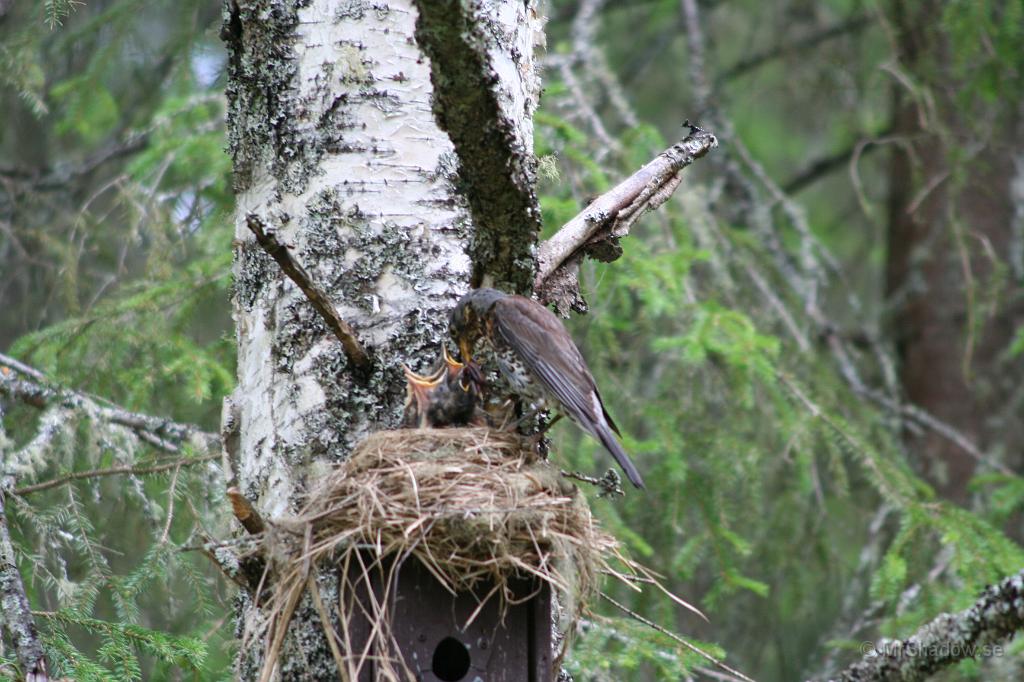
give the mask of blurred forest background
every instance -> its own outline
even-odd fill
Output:
[[[535,121],[545,227],[553,231],[597,195],[682,136],[686,118],[714,131],[722,146],[685,171],[676,197],[635,227],[615,264],[587,263],[582,271],[590,312],[569,322],[650,487],[648,494],[591,504],[632,552],[710,616],[706,624],[666,600],[614,593],[632,609],[726,656],[732,665],[763,682],[827,677],[862,655],[861,642],[908,635],[937,614],[967,607],[984,586],[1024,568],[1024,299],[1024,1],[738,0],[558,1],[546,7],[545,93]],[[0,349],[65,388],[55,399],[27,399],[4,374],[0,389],[5,474],[19,475],[6,505],[18,561],[51,661],[61,673],[81,679],[217,679],[230,677],[233,652],[232,587],[195,548],[206,537],[226,537],[232,521],[214,465],[181,459],[195,454],[170,424],[143,432],[99,414],[113,406],[218,431],[221,398],[234,386],[234,343],[229,301],[233,204],[224,136],[225,70],[220,1],[52,0],[42,3],[0,1]],[[578,680],[661,680],[703,676],[701,662],[670,640],[602,604],[579,632],[568,666]],[[1022,646],[1011,642],[1001,657],[958,664],[949,679],[1024,679]],[[606,462],[597,444],[560,424],[553,457],[596,473]],[[60,477],[116,467],[137,469],[124,475]],[[13,654],[4,653],[0,673],[14,674]]]

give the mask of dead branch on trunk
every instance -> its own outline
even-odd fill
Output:
[[[539,247],[539,266],[534,288],[541,301],[555,304],[557,310],[564,315],[571,309],[585,309],[577,278],[579,263],[586,254],[608,263],[622,255],[617,241],[626,234],[642,214],[659,206],[667,200],[680,182],[679,172],[718,145],[714,134],[692,125],[688,136],[665,151],[638,171],[592,202]]]
[[[251,213],[246,216],[246,224],[253,233],[260,247],[276,261],[283,271],[296,285],[308,299],[329,328],[339,340],[350,363],[360,372],[367,372],[371,363],[369,356],[356,335],[355,331],[338,313],[327,294],[315,284],[302,266],[293,259],[286,246],[278,240],[275,233],[267,230],[262,219]]]

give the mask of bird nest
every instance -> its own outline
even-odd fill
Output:
[[[582,607],[597,588],[599,573],[621,574],[636,567],[620,553],[618,541],[595,523],[584,496],[517,434],[483,428],[446,428],[385,431],[369,435],[348,458],[311,489],[305,506],[295,518],[277,524],[266,536],[266,555],[273,558],[274,586],[268,626],[266,662],[272,666],[289,620],[307,589],[328,633],[332,651],[340,668],[355,680],[364,660],[355,660],[343,614],[329,612],[324,605],[352,603],[352,595],[370,583],[369,571],[393,570],[408,558],[415,558],[451,593],[473,592],[506,605],[517,599],[512,584],[525,577],[549,586],[557,594],[563,617],[561,630],[569,632]],[[372,646],[362,647],[364,657],[373,656],[378,670],[393,670],[385,678],[406,679],[408,674],[399,656],[381,663],[381,651],[395,653],[388,626],[388,600],[369,593],[373,604],[360,610],[372,616]],[[339,599],[322,600],[310,567],[329,564],[342,567]],[[385,585],[396,575],[385,576]]]
[[[309,551],[318,558],[348,547],[370,548],[377,556],[398,555],[417,557],[445,587],[456,592],[471,590],[484,581],[502,583],[512,576],[534,575],[564,593],[584,596],[590,591],[601,556],[617,547],[617,541],[595,525],[585,498],[548,463],[538,459],[517,434],[480,428],[454,428],[383,431],[368,436],[345,463],[337,468],[313,490],[299,520],[316,528]]]

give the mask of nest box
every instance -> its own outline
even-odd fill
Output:
[[[549,585],[527,579],[512,579],[508,585],[513,597],[503,606],[495,593],[488,596],[491,586],[483,585],[473,593],[461,593],[454,597],[418,560],[411,558],[395,569],[393,565],[368,571],[354,569],[348,576],[355,588],[348,597],[353,601],[345,611],[349,616],[350,656],[357,657],[364,651],[368,653],[361,667],[357,682],[375,682],[380,679],[378,657],[400,658],[418,682],[548,682],[553,681],[551,596]],[[371,636],[375,605],[386,605],[393,644],[397,651],[367,651]]]

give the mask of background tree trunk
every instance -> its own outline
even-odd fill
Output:
[[[893,85],[894,133],[904,141],[893,147],[890,175],[887,287],[902,384],[907,400],[955,427],[985,450],[1000,442],[1018,442],[1022,436],[1019,415],[1021,397],[1019,384],[1008,371],[1006,349],[1024,317],[1019,300],[1007,313],[992,317],[1001,280],[1009,274],[1001,260],[1010,255],[1015,209],[1011,184],[1017,173],[1014,160],[1020,156],[1020,113],[1010,107],[975,118],[965,114],[961,81],[956,76],[955,52],[932,18],[944,11],[942,2],[907,3],[898,0],[892,4],[900,62],[911,71]],[[907,437],[922,474],[945,497],[964,504],[976,462],[965,450],[934,431]],[[1021,459],[1009,453],[995,453],[1016,469]]]
[[[238,347],[238,386],[227,407],[238,436],[237,452],[230,453],[237,485],[267,520],[289,513],[311,479],[328,464],[344,458],[369,431],[397,426],[404,399],[403,361],[418,370],[436,358],[446,334],[448,312],[468,286],[474,264],[466,253],[475,233],[468,204],[457,192],[458,161],[452,141],[435,123],[431,64],[416,42],[417,11],[411,2],[382,3],[275,0],[229,3],[222,32],[229,49],[228,135],[237,193],[234,310]],[[516,127],[509,131],[527,151],[532,143],[532,111],[537,97],[531,50],[536,23],[529,3],[495,4],[477,9],[491,55],[520,53],[514,68],[497,68],[493,88]],[[253,213],[289,247],[292,256],[331,297],[338,311],[355,329],[372,357],[372,371],[363,379],[351,371],[341,347],[299,291],[254,241],[245,223]],[[331,679],[337,674],[314,611],[308,603],[297,610],[278,665],[282,679]],[[260,670],[260,651],[241,652],[239,674],[249,680]],[[244,599],[239,609],[243,627],[257,625],[264,614]],[[325,600],[330,603],[331,577],[319,576]]]

